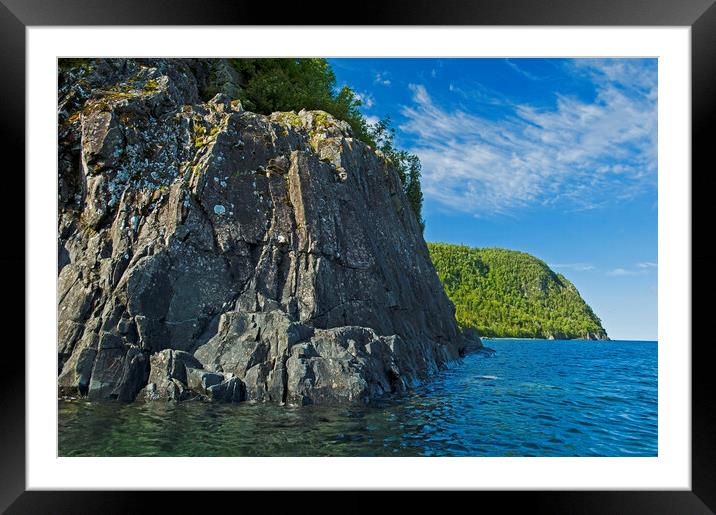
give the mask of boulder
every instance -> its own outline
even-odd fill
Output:
[[[461,355],[463,355],[474,352],[477,352],[484,349],[482,341],[477,331],[473,328],[467,328],[463,330],[463,337],[465,344],[461,351]]]
[[[242,381],[235,377],[229,379],[220,383],[208,387],[207,391],[211,400],[221,402],[240,402],[246,400],[246,392],[245,387]]]
[[[182,400],[190,395],[187,369],[202,369],[201,363],[190,354],[179,350],[166,349],[152,355],[150,359],[150,369],[145,397],[150,400],[164,399],[175,400]]]
[[[188,367],[186,370],[187,378],[187,387],[194,392],[206,394],[209,387],[217,385],[224,381],[224,377],[223,375],[211,372],[201,369]]]

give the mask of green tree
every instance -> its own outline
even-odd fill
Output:
[[[484,336],[505,337],[570,338],[607,337],[599,319],[581,297],[575,286],[562,275],[554,272],[542,261],[526,253],[494,248],[480,249],[441,243],[428,243],[431,258],[448,296],[455,304],[457,321],[461,326],[475,328]]]
[[[372,145],[379,149],[395,166],[401,181],[405,193],[410,203],[411,207],[422,230],[424,230],[424,221],[422,214],[423,195],[420,183],[421,171],[422,167],[418,156],[396,148],[394,144],[395,136],[395,130],[391,126],[390,117],[386,117],[369,127],[368,139],[373,142]]]
[[[247,109],[264,114],[269,114],[276,111],[307,110],[323,110],[337,118],[348,122],[357,138],[369,144],[374,143],[368,135],[368,124],[359,109],[361,102],[349,87],[337,88],[335,74],[326,60],[318,58],[236,58],[229,61],[240,76],[240,99]]]

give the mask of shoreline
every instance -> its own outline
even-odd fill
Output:
[[[605,340],[600,340],[598,339],[594,340],[573,338],[567,339],[549,339],[545,338],[523,337],[481,337],[481,341],[500,340],[519,340],[542,341],[573,341],[596,342],[609,342],[613,341],[630,342],[647,342],[658,343],[658,340],[654,339],[640,339],[628,340],[614,339],[610,338]]]

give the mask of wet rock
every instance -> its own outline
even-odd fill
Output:
[[[120,401],[126,402],[134,400],[138,393],[147,383],[149,372],[149,360],[147,354],[136,348],[132,348],[127,353],[125,357],[123,371],[117,387],[112,394],[113,397]]]
[[[188,367],[186,370],[187,380],[187,385],[190,390],[194,392],[206,394],[209,388],[224,382],[224,376],[220,374],[201,369]]]
[[[463,356],[469,353],[480,351],[484,348],[482,341],[478,333],[475,329],[471,328],[466,328],[463,332],[464,345],[460,352]]]
[[[189,384],[187,372],[187,368],[202,369],[201,363],[190,354],[179,350],[166,349],[152,355],[150,359],[150,368],[146,398],[150,400],[164,399],[175,400],[181,400],[189,396]]]
[[[87,395],[92,371],[97,354],[97,348],[85,347],[75,351],[67,362],[63,364],[63,368],[58,379],[59,393],[64,396],[81,395]]]
[[[219,384],[209,386],[207,389],[209,396],[212,400],[220,402],[240,402],[246,400],[246,393],[244,385],[240,379],[233,377]]]

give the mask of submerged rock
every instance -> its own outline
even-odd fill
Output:
[[[245,111],[231,96],[231,85],[223,81],[211,102],[202,102],[212,70],[222,70],[221,80],[232,79],[225,63],[175,59],[99,60],[60,73],[59,190],[59,384],[61,393],[87,395],[93,399],[179,399],[201,397],[225,401],[259,400],[303,404],[365,401],[388,392],[402,392],[466,352],[481,348],[479,336],[462,334],[432,264],[419,225],[402,190],[396,169],[381,154],[353,137],[348,125],[319,110],[262,115]]]

